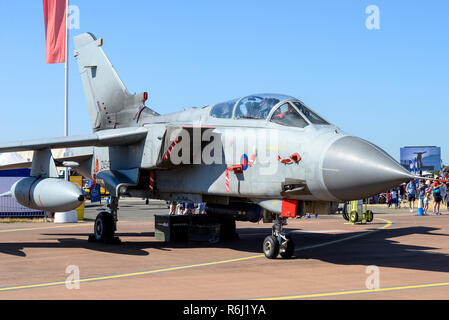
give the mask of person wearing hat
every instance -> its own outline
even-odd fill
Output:
[[[442,200],[441,195],[441,183],[437,181],[433,181],[435,182],[432,185],[432,190],[434,198],[434,201],[433,214],[440,215],[441,213],[439,212],[440,208],[440,204]]]

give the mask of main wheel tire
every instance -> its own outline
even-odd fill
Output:
[[[367,222],[371,222],[373,221],[373,217],[374,215],[372,211],[371,210],[367,210],[366,215],[366,220]]]
[[[94,228],[94,235],[96,240],[99,241],[108,241],[114,238],[114,221],[113,217],[110,213],[106,212],[100,212],[97,216],[95,221]]]
[[[350,212],[349,218],[350,222],[354,223],[358,222],[358,213],[355,211],[351,211],[351,214]]]
[[[345,211],[343,211],[342,215],[345,220],[348,221],[349,221],[349,217],[347,212]]]
[[[264,239],[263,246],[263,251],[265,255],[268,259],[274,259],[278,256],[280,248],[277,238],[271,235],[272,236],[268,236]]]
[[[294,243],[292,238],[288,235],[286,235],[287,241],[286,247],[284,248],[280,248],[280,254],[283,259],[289,259],[293,256],[294,250]]]

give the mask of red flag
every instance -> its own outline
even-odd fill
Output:
[[[46,40],[46,63],[65,63],[66,38],[66,0],[43,0],[44,16]]]

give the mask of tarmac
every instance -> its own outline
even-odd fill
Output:
[[[369,207],[374,211],[374,222],[365,224],[350,224],[339,215],[322,216],[289,220],[287,228],[295,242],[295,253],[292,259],[266,259],[262,252],[262,241],[271,231],[271,224],[238,222],[237,226],[240,239],[215,243],[165,243],[154,240],[154,214],[168,212],[165,202],[151,201],[148,206],[142,199],[124,199],[120,202],[118,233],[122,244],[91,243],[86,240],[93,230],[93,221],[98,212],[105,208],[99,205],[87,206],[84,222],[73,224],[33,223],[0,223],[0,299],[46,299],[50,300],[99,299],[148,299],[163,300],[170,299],[219,300],[248,299],[373,299],[449,299],[449,212],[443,207],[441,216],[418,216],[407,209],[388,209],[384,204]]]

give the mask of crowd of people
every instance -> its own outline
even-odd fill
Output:
[[[169,214],[172,215],[185,215],[196,214],[196,213],[200,214],[204,214],[206,213],[205,208],[206,210],[206,203],[197,203],[199,204],[191,203],[187,203],[169,202]]]
[[[385,201],[389,208],[393,206],[396,208],[401,208],[401,206],[407,207],[407,203],[411,213],[415,210],[415,201],[422,201],[424,214],[428,214],[429,208],[432,202],[432,214],[436,215],[440,215],[441,206],[442,202],[448,211],[449,209],[449,198],[448,194],[449,184],[449,172],[445,171],[442,177],[435,177],[435,179],[413,179],[409,182],[398,187],[387,191],[387,192],[379,195],[376,201],[381,202]]]

